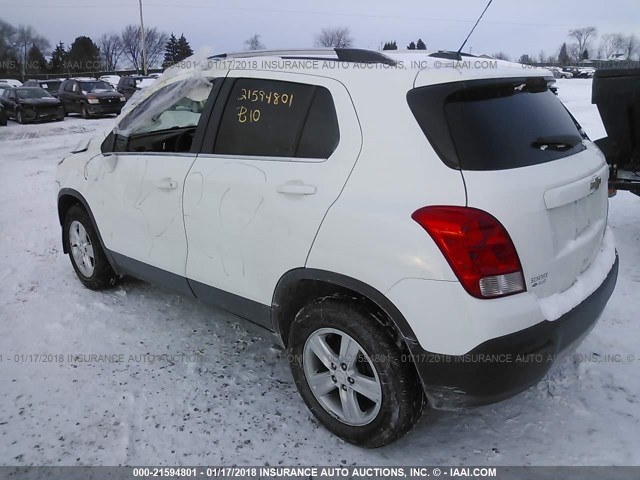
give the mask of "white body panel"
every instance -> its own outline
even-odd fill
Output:
[[[85,169],[88,184],[84,195],[92,210],[106,248],[112,251],[184,277],[187,248],[182,209],[182,195],[185,177],[195,159],[195,155],[157,154],[114,154],[105,156],[98,155],[88,162]]]
[[[185,223],[189,240],[189,252],[186,270],[188,278],[270,306],[277,282],[288,270],[304,266],[311,245],[326,212],[338,196],[358,157],[361,147],[360,127],[352,103],[344,86],[333,80],[312,76],[288,75],[251,71],[230,71],[229,77],[257,77],[321,85],[330,90],[334,99],[340,130],[340,143],[328,160],[312,159],[226,155],[200,155],[189,173],[185,190]]]
[[[406,100],[406,93],[412,85],[394,72],[383,72],[384,95],[380,93],[380,84],[367,84],[363,73],[359,88],[351,91],[363,130],[363,149],[354,171],[338,201],[329,211],[314,244],[306,266],[336,272],[362,281],[383,293],[396,283],[405,278],[415,278],[458,282],[455,275],[430,237],[410,216],[418,209],[431,204],[465,205],[465,191],[460,172],[446,167],[438,158],[413,117]]]

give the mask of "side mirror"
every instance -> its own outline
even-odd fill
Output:
[[[116,134],[112,131],[105,139],[101,145],[101,152],[104,154],[108,154],[113,153],[115,148]]]

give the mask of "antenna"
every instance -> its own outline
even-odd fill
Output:
[[[463,49],[470,37],[488,9],[491,4],[493,0],[489,0],[489,1],[485,8],[473,27],[463,43],[457,52],[458,56],[458,60],[462,56],[460,55]]]

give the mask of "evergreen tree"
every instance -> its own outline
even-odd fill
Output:
[[[415,50],[416,48],[416,44],[412,41],[407,47],[407,49],[411,50]]]
[[[567,44],[563,43],[560,50],[558,57],[558,62],[562,65],[566,65],[571,62],[569,62],[569,57],[567,49]]]
[[[178,47],[178,61],[183,60],[193,55],[194,53],[189,43],[185,37],[182,33],[177,43]]]
[[[589,58],[589,54],[588,49],[585,48],[583,52],[582,51],[581,59],[584,60],[588,60]]]
[[[41,50],[36,45],[32,45],[28,52],[27,56],[26,73],[31,74],[37,74],[46,72],[47,63]]]
[[[63,42],[59,42],[53,51],[51,57],[49,64],[49,68],[52,73],[65,73],[64,64],[66,57],[67,53],[65,48]]]
[[[532,59],[531,58],[528,54],[524,54],[522,55],[521,55],[517,63],[526,64],[528,65],[533,63]]]
[[[426,45],[420,38],[417,42],[416,47],[417,50],[426,50]]]
[[[391,41],[393,42],[385,42],[384,47],[383,45],[383,50],[396,50],[398,49],[396,41]]]
[[[179,61],[179,53],[178,40],[172,32],[166,44],[165,48],[165,52],[163,64],[164,68],[167,68],[173,65]]]
[[[76,73],[99,71],[100,69],[100,52],[98,46],[94,43],[90,37],[84,36],[80,36],[75,39],[70,48],[65,62],[71,72],[78,72]]]

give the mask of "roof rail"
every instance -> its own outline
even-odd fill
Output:
[[[211,60],[218,59],[246,58],[255,57],[274,56],[283,58],[300,59],[311,59],[316,58],[356,63],[379,63],[392,66],[396,66],[397,62],[385,55],[379,52],[371,50],[351,48],[319,48],[317,49],[301,49],[279,50],[265,50],[225,53],[214,55],[207,58]],[[324,55],[330,55],[330,57],[324,57]]]
[[[443,50],[437,52],[429,54],[429,57],[441,58],[453,60],[462,60],[462,57],[472,57],[476,58],[476,55],[472,55],[472,54],[454,51],[441,51]]]

